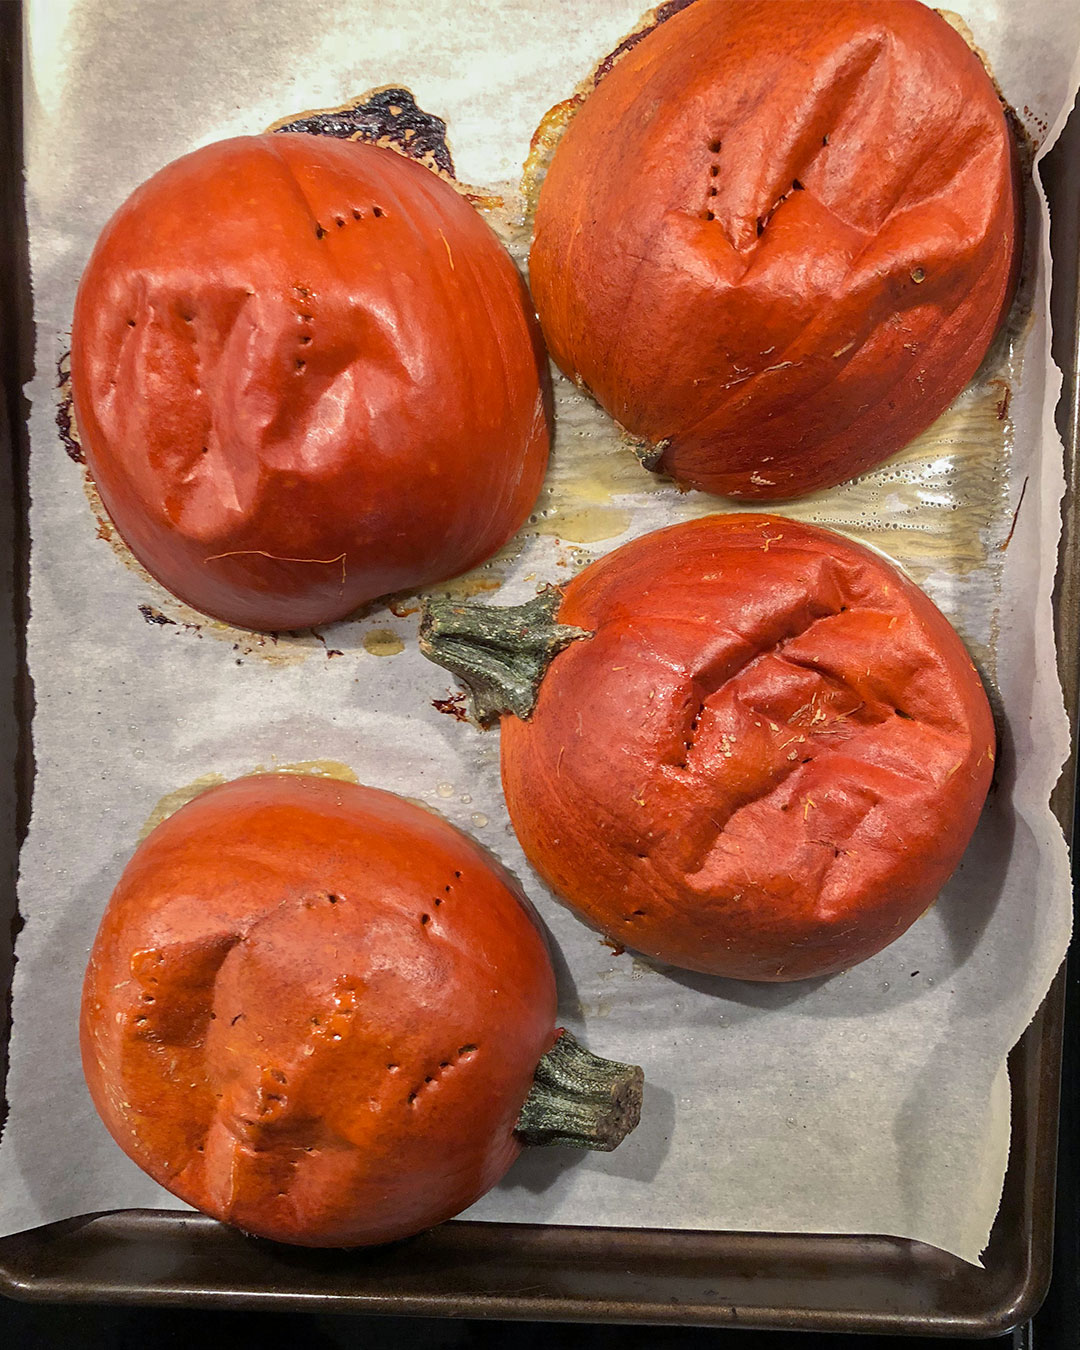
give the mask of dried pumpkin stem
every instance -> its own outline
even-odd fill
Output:
[[[427,658],[451,672],[467,686],[470,694],[470,714],[480,725],[492,722],[506,711],[527,720],[535,706],[540,683],[553,657],[575,640],[592,637],[590,632],[554,621],[563,593],[557,588],[548,588],[527,603],[512,607],[495,607],[445,598],[428,598],[423,601],[419,638],[420,650]]]
[[[597,1057],[578,1043],[565,1029],[537,1066],[532,1087],[516,1125],[516,1133],[529,1145],[559,1145],[601,1151],[612,1151],[639,1123],[644,1082],[642,1068]]]
[[[652,472],[660,472],[664,455],[670,444],[670,437],[654,443],[643,439],[630,440],[631,448],[643,467]]]

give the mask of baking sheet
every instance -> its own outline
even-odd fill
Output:
[[[1046,802],[1068,743],[1054,667],[1050,606],[1063,470],[1052,414],[1060,382],[1048,358],[1046,228],[1035,212],[1029,321],[1019,312],[975,383],[923,438],[862,482],[806,499],[789,513],[835,525],[888,551],[922,583],[957,624],[991,685],[1003,732],[997,788],[962,868],[928,916],[876,959],[832,980],[761,987],[654,969],[626,953],[618,957],[547,895],[516,848],[498,790],[498,732],[480,733],[435,710],[453,687],[417,654],[410,602],[313,634],[264,640],[199,619],[122,561],[90,507],[80,467],[65,456],[55,428],[56,376],[78,275],[101,224],[135,184],[183,151],[393,82],[409,86],[422,107],[445,118],[460,179],[502,191],[508,205],[492,219],[520,256],[526,239],[513,193],[535,124],[638,20],[636,3],[568,5],[426,3],[420,13],[398,3],[263,4],[72,3],[29,6],[27,162],[38,353],[33,386],[30,664],[35,683],[37,789],[22,869],[8,1124],[0,1148],[0,1234],[102,1207],[178,1205],[123,1158],[94,1117],[78,1068],[76,1020],[82,968],[105,900],[155,803],[191,783],[299,761],[344,762],[361,779],[425,801],[495,850],[524,881],[556,943],[563,1019],[600,1052],[644,1063],[649,1081],[642,1126],[612,1156],[530,1152],[469,1217],[631,1226],[885,1233],[916,1238],[976,1261],[995,1213],[1009,1143],[1005,1057],[1044,993],[1068,941],[1069,887],[1064,844]],[[559,380],[556,457],[531,530],[458,589],[514,601],[638,532],[725,504],[648,480],[600,412]],[[1031,14],[1005,1],[965,5],[963,15],[1030,133],[1048,145],[1076,88],[1080,14],[1064,0]]]

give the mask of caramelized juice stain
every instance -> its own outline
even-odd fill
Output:
[[[183,806],[210,788],[227,782],[225,777],[219,773],[211,772],[198,777],[191,782],[164,795],[156,803],[137,836],[139,842],[146,838],[157,826]]]
[[[221,773],[209,772],[162,796],[155,805],[138,835],[138,842],[142,841],[161,823],[182,807],[209,789],[229,781]],[[323,777],[358,784],[358,778],[353,770],[339,761],[323,759],[278,764],[273,761],[269,767],[258,765],[239,777],[270,773]]]
[[[584,88],[579,86],[579,90],[570,97],[556,104],[545,113],[531,139],[530,148],[524,167],[521,188],[521,195],[525,215],[531,220],[535,215],[541,188],[555,150],[584,97]]]

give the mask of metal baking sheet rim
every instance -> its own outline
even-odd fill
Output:
[[[1051,1270],[1064,990],[1063,970],[1008,1060],[1016,1115],[1003,1197],[981,1270],[922,1244],[889,1237],[619,1229],[455,1222],[388,1248],[359,1252],[306,1252],[251,1239],[196,1213],[120,1211],[68,1220],[0,1239],[0,1293],[20,1300],[303,1310],[404,1316],[644,1323],[978,1337],[1004,1332],[1030,1317],[1045,1297]],[[33,785],[28,732],[33,696],[23,657],[26,602],[26,440],[21,389],[33,352],[21,172],[21,5],[0,6],[0,195],[10,246],[2,252],[0,288],[8,312],[0,336],[6,388],[0,415],[0,557],[0,687],[14,689],[13,714],[0,719],[0,808],[7,807],[0,843],[0,909],[10,921],[13,942],[0,953],[0,982],[7,997],[17,914],[14,891],[15,862]],[[1080,637],[1080,438],[1075,352],[1080,349],[1080,285],[1066,301],[1074,357],[1065,376],[1066,493],[1055,613],[1060,670],[1075,746],[1053,797],[1054,812],[1072,841]],[[1080,225],[1072,218],[1066,248],[1080,251]]]

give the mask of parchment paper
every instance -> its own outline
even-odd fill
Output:
[[[33,0],[27,16],[27,179],[37,337],[32,419],[30,660],[35,689],[36,792],[23,858],[7,1127],[0,1145],[0,1233],[103,1208],[178,1205],[125,1159],[98,1122],[80,1078],[76,1026],[82,971],[102,907],[157,801],[190,783],[298,761],[344,761],[361,780],[422,800],[490,846],[519,876],[552,931],[564,1020],[598,1052],[644,1064],[649,1084],[640,1129],[611,1156],[532,1150],[469,1217],[659,1227],[882,1233],[915,1238],[977,1261],[997,1208],[1010,1135],[1006,1058],[1059,966],[1069,935],[1069,879],[1062,836],[1046,804],[1068,744],[1055,668],[1050,603],[1059,527],[1063,454],[1051,418],[1061,382],[1048,357],[1048,235],[1041,196],[1031,218],[1026,299],[975,383],[925,436],[864,481],[800,502],[790,513],[836,525],[883,548],[928,589],[966,638],[996,701],[1001,739],[996,789],[963,865],[932,911],[878,958],[829,980],[764,987],[657,969],[613,952],[551,897],[530,871],[511,833],[498,785],[498,732],[480,733],[433,708],[453,685],[416,652],[414,616],[382,609],[316,634],[265,640],[198,619],[123,560],[88,501],[81,467],[65,456],[56,431],[56,362],[66,347],[75,283],[100,227],[129,191],[167,161],[199,145],[394,83],[410,87],[422,107],[445,118],[460,179],[504,190],[508,208],[494,221],[521,257],[527,238],[512,194],[536,124],[638,20],[640,0],[502,0],[330,0],[252,5],[246,0]],[[531,529],[460,588],[515,601],[629,537],[677,518],[731,505],[649,480],[598,409],[559,381],[557,453]],[[1046,147],[1059,129],[1077,86],[1080,14],[1074,0],[967,0],[962,14],[1029,132]]]

